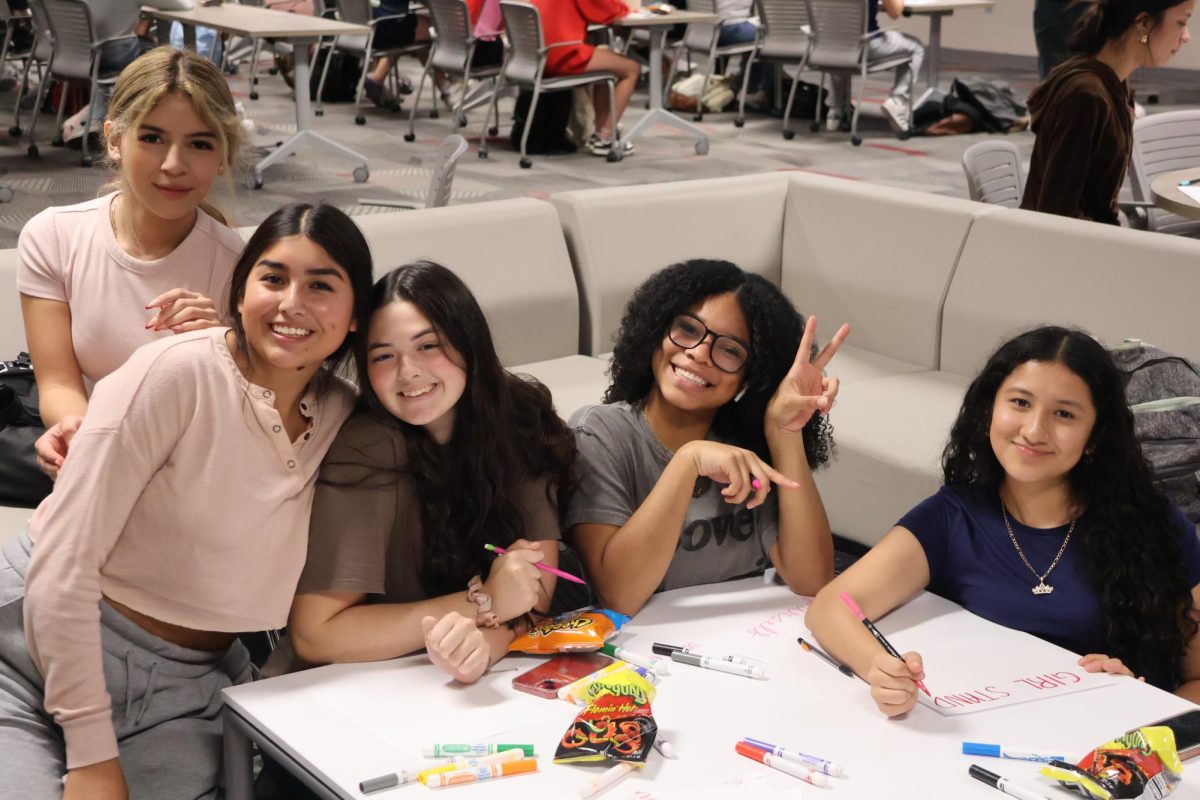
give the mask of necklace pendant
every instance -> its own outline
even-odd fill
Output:
[[[1053,586],[1046,584],[1043,579],[1038,585],[1032,588],[1032,593],[1036,595],[1046,595],[1051,594],[1054,590]]]

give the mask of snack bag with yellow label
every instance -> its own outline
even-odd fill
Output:
[[[653,743],[658,728],[649,706],[655,695],[655,687],[634,670],[624,670],[600,677],[589,683],[584,693],[587,704],[564,734],[556,750],[554,763],[583,763],[611,760],[643,765]]]
[[[1173,731],[1168,726],[1141,727],[1115,740],[1102,744],[1090,752],[1076,765],[1061,761],[1053,761],[1041,770],[1042,774],[1057,780],[1063,787],[1074,791],[1091,800],[1159,800],[1170,794],[1182,779],[1182,764],[1177,753]]]
[[[508,650],[533,654],[547,654],[592,651],[597,650],[628,621],[630,617],[611,610],[590,608],[563,615],[535,625],[529,631],[515,639],[509,646]]]

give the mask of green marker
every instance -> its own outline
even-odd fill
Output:
[[[666,663],[644,656],[637,655],[610,643],[606,643],[600,648],[599,652],[651,671],[661,676],[669,675]]]
[[[490,755],[503,751],[518,749],[522,751],[525,757],[535,757],[535,746],[531,744],[496,744],[474,743],[440,743],[423,748],[423,756],[427,758],[474,757]]]

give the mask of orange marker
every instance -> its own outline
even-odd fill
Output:
[[[436,788],[489,780],[495,778],[537,771],[538,765],[537,759],[533,758],[518,760],[428,775],[425,782],[428,787]]]

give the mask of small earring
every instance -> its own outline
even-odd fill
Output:
[[[748,388],[748,384],[744,383],[734,397],[732,402],[739,402],[745,394]]]
[[[1142,34],[1139,39],[1139,41],[1142,45],[1146,45],[1148,42],[1148,35],[1146,34]]]

